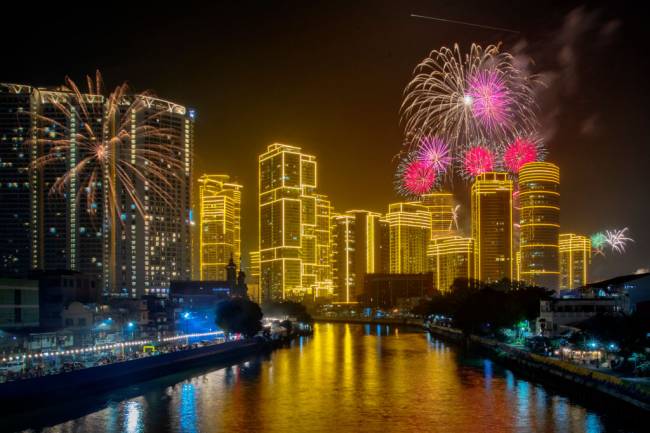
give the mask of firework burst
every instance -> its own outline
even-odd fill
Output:
[[[481,146],[476,146],[469,149],[465,154],[463,160],[463,170],[467,177],[475,177],[486,172],[492,171],[494,167],[494,159],[493,155],[488,148]]]
[[[625,252],[627,244],[635,241],[628,236],[628,228],[626,227],[622,229],[606,230],[605,233],[606,242],[614,252],[621,254]]]
[[[420,141],[419,147],[417,151],[417,157],[419,161],[423,162],[433,169],[438,174],[446,173],[447,168],[451,165],[452,160],[449,154],[449,146],[440,139],[433,137],[423,137]]]
[[[512,101],[509,95],[509,91],[505,83],[504,77],[498,71],[492,70],[485,70],[474,73],[469,79],[467,87],[467,94],[463,101],[470,106],[474,116],[485,127],[492,130],[502,126],[506,126],[508,122],[509,110],[509,106]]]
[[[449,145],[452,158],[457,158],[473,143],[489,143],[489,150],[494,154],[501,154],[502,148],[521,134],[532,134],[537,128],[536,114],[537,108],[534,91],[538,81],[536,77],[528,75],[516,67],[513,55],[500,51],[499,46],[490,45],[484,48],[473,43],[468,54],[462,55],[457,44],[452,48],[444,47],[433,52],[416,67],[413,78],[406,88],[401,109],[402,122],[407,136],[421,137],[423,132],[441,138]]]
[[[591,244],[594,254],[598,255],[605,256],[604,252],[604,248],[607,242],[607,238],[604,232],[598,232],[591,235],[590,240],[591,238]]]
[[[537,145],[531,140],[521,138],[517,138],[505,150],[503,158],[503,162],[506,168],[511,172],[515,174],[519,173],[522,166],[527,163],[536,161],[538,157]]]
[[[148,93],[131,94],[126,84],[122,84],[109,93],[104,93],[101,75],[97,72],[95,79],[88,78],[88,92],[82,92],[74,81],[68,78],[58,92],[44,92],[43,97],[53,108],[45,115],[35,115],[36,130],[35,137],[31,142],[38,147],[40,155],[32,164],[32,169],[41,170],[55,164],[59,166],[66,161],[66,156],[76,155],[72,162],[51,186],[50,193],[64,194],[73,188],[77,202],[85,197],[87,213],[95,215],[98,208],[97,201],[103,201],[107,215],[118,215],[122,206],[120,197],[123,193],[141,215],[145,215],[145,204],[137,192],[139,184],[146,185],[149,196],[157,196],[170,206],[175,206],[174,199],[167,190],[179,179],[183,169],[183,162],[178,151],[180,139],[174,129],[161,127],[161,119],[168,111],[152,107],[152,95]],[[136,138],[140,144],[134,145]],[[99,198],[104,193],[104,201]]]
[[[418,159],[416,155],[410,154],[401,160],[396,174],[395,185],[398,193],[406,197],[417,197],[432,191],[435,186],[437,177],[434,169],[428,164]]]

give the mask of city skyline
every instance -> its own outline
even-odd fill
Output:
[[[528,52],[533,53],[541,71],[555,78],[543,102],[543,116],[555,119],[546,124],[548,159],[558,165],[563,173],[562,224],[566,231],[586,234],[627,225],[636,241],[624,257],[613,253],[605,260],[597,256],[592,267],[594,278],[604,278],[648,267],[650,236],[645,228],[643,210],[631,211],[629,204],[644,194],[644,185],[650,183],[642,164],[648,159],[648,147],[633,144],[649,142],[641,120],[645,117],[644,93],[636,84],[645,73],[645,63],[634,60],[635,42],[625,43],[641,32],[637,19],[619,5],[604,11],[581,8],[579,3],[563,5],[548,12],[542,5],[510,5],[497,8],[476,4],[471,11],[456,7],[445,10],[448,15],[471,22],[485,22],[521,31],[516,35],[482,29],[462,28],[410,18],[410,13],[435,14],[430,4],[418,1],[409,5],[387,4],[372,9],[363,4],[347,6],[343,9],[234,5],[213,7],[214,25],[187,25],[193,20],[204,20],[188,10],[174,18],[163,15],[158,18],[176,22],[188,35],[189,50],[179,49],[187,44],[159,31],[148,32],[147,39],[174,49],[183,68],[164,62],[161,51],[144,54],[134,46],[143,38],[127,28],[125,37],[134,43],[120,48],[118,57],[101,56],[80,59],[65,52],[50,61],[47,71],[33,69],[26,41],[18,40],[6,49],[13,66],[1,80],[48,85],[60,83],[67,74],[78,78],[99,68],[110,82],[129,79],[137,89],[150,89],[197,109],[197,173],[225,172],[245,187],[242,196],[242,250],[254,250],[258,236],[248,228],[256,226],[256,163],[248,155],[257,155],[272,141],[300,146],[317,156],[324,170],[320,184],[338,209],[361,208],[384,213],[387,203],[397,201],[392,188],[393,157],[401,144],[398,110],[402,92],[416,63],[431,50],[456,42],[466,47],[473,40],[486,44],[501,41],[510,50],[525,38]],[[111,37],[92,31],[92,52],[116,52],[110,46]],[[566,45],[576,61],[558,65],[557,54]],[[272,32],[272,37],[264,40],[246,30],[249,25]],[[461,203],[470,203],[462,183],[453,189]],[[255,68],[262,61],[270,66],[262,77]],[[470,220],[467,204],[459,216],[465,223]],[[552,40],[547,50],[541,50],[537,40]],[[217,53],[232,54],[234,61],[225,63]],[[576,71],[571,83],[563,74],[567,68]],[[561,80],[576,87],[570,92],[558,85]],[[298,67],[318,58],[318,66]],[[597,42],[592,48],[584,45],[592,36]],[[597,191],[600,198],[594,202],[590,192]],[[279,20],[287,20],[286,26],[273,26]],[[580,41],[570,42],[566,38],[574,34]],[[191,74],[192,80],[171,78]],[[40,34],[42,26],[35,24],[34,32]],[[91,46],[84,39],[79,40],[82,47]],[[353,36],[355,44],[342,43]],[[637,181],[626,181],[632,172]],[[135,17],[145,13],[135,8]],[[111,21],[110,11],[102,20]]]
[[[11,3],[2,7],[0,90],[0,398],[4,431],[271,432],[563,432],[646,431],[650,402],[650,208],[650,130],[648,28],[642,5],[571,0],[561,2],[388,0],[331,1],[243,0],[166,5],[136,2],[84,5]]]

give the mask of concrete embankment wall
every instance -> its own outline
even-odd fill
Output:
[[[73,396],[77,397],[84,392],[95,392],[123,386],[165,375],[184,369],[191,368],[207,363],[218,364],[256,354],[268,348],[265,343],[255,339],[229,342],[215,345],[157,355],[101,366],[87,368],[64,373],[14,381],[0,384],[0,405],[6,404],[11,405],[30,399],[48,400]]]
[[[488,350],[497,360],[520,368],[527,373],[536,376],[543,376],[594,390],[643,410],[650,411],[650,393],[640,385],[611,374],[594,370],[572,363],[528,352],[491,339],[473,335],[469,337],[471,343]],[[461,331],[451,328],[432,326],[428,329],[435,335],[445,339],[461,342],[465,339]]]

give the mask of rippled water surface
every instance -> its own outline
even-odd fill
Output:
[[[367,325],[317,324],[313,337],[295,341],[292,347],[275,351],[270,356],[211,371],[189,372],[134,386],[87,403],[80,403],[52,414],[41,414],[20,422],[39,430],[58,432],[344,432],[573,432],[638,431],[624,415],[617,411],[581,402],[521,378],[486,359],[463,356],[457,348],[431,338],[427,334],[394,327]]]

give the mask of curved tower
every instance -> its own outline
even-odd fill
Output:
[[[547,162],[532,162],[524,165],[521,169],[519,175],[520,225],[520,251],[521,255],[520,278],[527,283],[556,290],[559,286],[559,240],[560,218],[560,178],[558,165]]]

